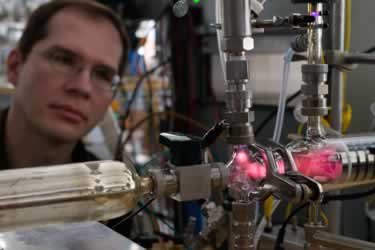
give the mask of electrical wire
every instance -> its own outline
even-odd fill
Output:
[[[164,112],[155,112],[151,114],[148,115],[136,123],[132,128],[128,130],[128,134],[121,146],[122,150],[124,148],[127,143],[131,140],[132,136],[137,129],[150,119],[154,117],[163,116],[171,116],[172,118],[184,121],[198,128],[200,128],[204,130],[208,130],[212,132],[212,127],[211,129],[199,122],[190,118],[190,117],[177,113],[173,111],[166,111]],[[221,122],[217,123],[214,128],[215,132],[215,137],[219,139],[223,139],[223,137],[218,135],[216,130],[220,130],[223,125],[223,124],[222,120]],[[208,154],[211,161],[215,161],[217,159],[213,154],[211,150],[207,147]],[[208,131],[205,135],[206,137],[207,135]],[[210,146],[208,145],[206,144],[206,146]]]
[[[190,118],[190,117],[177,113],[173,111],[167,111],[163,112],[155,112],[151,114],[148,115],[139,121],[130,129],[126,138],[121,146],[122,149],[130,140],[134,132],[147,121],[152,117],[166,116],[170,116],[176,119],[184,121],[196,127],[206,130],[210,129],[209,128],[203,124]]]
[[[142,211],[148,207],[155,199],[156,198],[152,198],[149,200],[144,204],[137,210],[133,212],[126,216],[121,221],[117,223],[113,226],[112,225],[111,229],[115,229],[116,228],[121,224],[130,219],[131,219],[137,215]]]
[[[320,215],[324,223],[324,225],[328,226],[329,225],[329,221],[327,216],[326,216],[325,212],[321,210],[320,213]]]
[[[293,207],[293,203],[291,202],[289,202],[287,206],[285,217],[286,220],[292,212]]]
[[[165,217],[165,216],[162,215],[157,213],[154,211],[148,208],[145,208],[145,211],[152,216],[159,220],[166,226],[173,232],[175,231],[174,227],[168,222],[167,221]],[[160,231],[159,229],[158,231]]]
[[[255,131],[255,135],[257,135],[259,134],[261,130],[263,130],[266,125],[273,119],[273,117],[277,115],[277,108],[271,112],[261,123]],[[286,99],[286,104],[288,104],[294,100],[298,97],[300,96],[301,92],[300,90],[296,92]]]
[[[342,81],[342,110],[342,117],[343,115],[341,130],[340,132],[345,133],[349,127],[352,119],[351,112],[351,105],[347,103],[347,88],[348,76],[347,72],[341,72],[343,80]],[[351,43],[352,23],[352,2],[351,0],[347,0],[346,2],[345,0],[345,23],[344,44],[344,51],[347,52],[350,50]]]
[[[264,228],[265,228],[267,224],[267,221],[264,215],[263,217],[257,228],[256,233],[255,231],[254,242],[255,249],[257,249],[259,242],[263,232],[264,232]],[[272,205],[271,215],[274,212],[280,204],[281,202],[280,200],[276,199],[275,199]]]
[[[125,129],[125,122],[128,118],[130,114],[132,105],[135,101],[138,92],[144,80],[148,75],[153,74],[158,68],[162,67],[170,62],[171,58],[167,58],[167,59],[163,61],[156,66],[151,69],[143,74],[138,80],[133,91],[131,96],[124,116],[121,120],[123,121],[120,123],[121,127],[120,127],[122,132],[120,134],[117,141],[115,153],[114,157],[117,161],[122,159],[123,148],[121,146],[122,139],[124,135]]]
[[[372,47],[364,51],[363,53],[367,53],[367,54],[375,52],[375,46],[373,47]]]
[[[271,197],[268,197],[264,203],[264,215],[268,223],[269,222],[270,222],[272,218],[272,213],[273,213],[272,209],[274,200],[273,196],[269,196]]]
[[[133,91],[126,110],[125,113],[123,120],[126,121],[126,120],[129,116],[131,111],[131,108],[137,96],[137,94],[145,78],[146,78],[151,74],[152,74],[158,69],[169,63],[171,60],[171,58],[167,58],[167,59],[163,61],[151,69],[145,72],[138,80]],[[122,128],[124,128],[124,123],[122,123]]]
[[[364,192],[360,192],[351,194],[347,194],[331,195],[325,196],[323,200],[322,204],[325,204],[331,201],[340,201],[353,200],[362,198],[375,194],[375,187]]]
[[[309,205],[309,203],[308,202],[303,204],[294,210],[283,223],[282,226],[279,231],[276,239],[275,246],[274,250],[283,250],[285,249],[283,245],[284,241],[285,234],[287,225],[288,225],[292,218]]]
[[[149,114],[153,113],[153,87],[150,75],[149,75],[145,78],[147,79],[148,93],[149,97],[148,108],[148,112]],[[154,136],[155,132],[153,130],[155,127],[154,119],[152,117],[149,121],[149,128],[148,128],[150,148],[151,153],[154,152],[153,141],[155,137]],[[148,70],[147,71],[148,68],[145,60],[146,60],[145,56],[143,56],[144,71],[147,72]]]
[[[333,195],[325,196],[322,203],[323,205],[332,201],[341,201],[358,199],[370,196],[371,195],[375,194],[375,188],[373,188],[367,191],[351,194],[345,194]],[[292,218],[309,204],[310,203],[305,203],[299,207],[292,212],[284,222],[278,233],[278,234],[275,245],[275,250],[283,250],[284,248],[283,244],[284,240],[286,227],[289,223]],[[325,218],[322,215],[323,219]],[[327,222],[328,224],[328,219]]]

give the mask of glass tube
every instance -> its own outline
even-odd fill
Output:
[[[107,161],[92,162],[45,167],[29,168],[13,170],[0,171],[0,231],[8,231],[18,228],[31,227],[55,223],[64,223],[107,220],[123,215],[135,207],[141,195],[152,191],[152,184],[150,179],[137,176],[130,167],[121,162]]]

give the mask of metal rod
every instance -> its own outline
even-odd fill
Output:
[[[318,28],[315,26],[322,25],[323,23],[323,17],[319,14],[316,13],[322,13],[323,11],[323,5],[322,3],[318,3],[316,4],[312,4],[311,6],[311,10],[310,14],[312,15],[316,15],[316,20],[314,24],[308,28],[308,38],[309,42],[308,51],[308,64],[321,64],[322,60],[323,53],[322,42],[323,32],[322,28]]]
[[[321,231],[317,231],[314,235],[314,242],[322,246],[327,247],[330,249],[351,250],[366,250],[374,249],[375,247],[375,243],[371,243],[366,241],[350,238],[344,236],[334,235],[330,233]]]
[[[322,25],[325,23],[321,14],[323,11],[323,4],[321,3],[308,4],[308,10],[310,15],[315,16],[315,22],[309,25],[307,33],[308,39],[308,48],[307,52],[308,62],[309,65],[318,65],[322,64],[323,60],[323,32]],[[311,114],[307,116],[307,123],[306,138],[316,137],[324,137],[324,131],[321,126],[321,118],[317,115],[311,115]],[[323,82],[310,82],[314,89],[319,85],[324,84]],[[315,94],[312,94],[314,98],[316,98]]]
[[[345,6],[346,0],[339,0],[335,1],[331,1],[330,6],[331,18],[329,28],[330,26],[330,49],[332,49],[344,51],[345,25]],[[331,68],[330,82],[332,87],[331,90],[331,125],[334,130],[338,131],[342,131],[342,122],[343,100],[343,74],[337,70],[333,68]],[[329,205],[328,210],[328,215],[330,219],[329,231],[336,234],[340,234],[341,230],[341,222],[342,206],[341,202],[334,202]]]

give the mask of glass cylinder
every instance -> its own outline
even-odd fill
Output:
[[[305,139],[294,141],[286,146],[292,154],[294,162],[299,172],[304,175],[312,178],[323,184],[337,182],[344,182],[349,180],[351,176],[351,171],[352,167],[351,160],[349,156],[349,151],[345,143],[338,141],[334,141],[319,138]]]
[[[323,184],[352,184],[371,183],[375,182],[375,135],[370,134],[327,139],[316,137],[293,141],[286,146],[291,153],[295,168],[291,169],[286,169],[289,164],[285,164],[284,159],[275,152],[276,170],[279,174],[283,174],[288,171],[297,171],[306,176],[310,177]],[[235,148],[232,160],[229,164],[230,170],[230,188],[238,193],[242,197],[246,197],[266,178],[268,166],[268,160],[263,151],[251,151],[246,145]]]
[[[120,162],[106,161],[93,162],[45,167],[29,168],[13,170],[0,171],[0,231],[7,231],[19,228],[30,227],[54,223],[64,223],[107,220],[123,215],[135,207],[141,195],[152,191],[152,184],[150,178],[139,178],[131,168]]]

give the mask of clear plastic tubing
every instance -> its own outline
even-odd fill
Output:
[[[284,62],[282,82],[279,101],[278,109],[275,128],[274,130],[273,139],[274,141],[279,142],[280,140],[285,114],[286,104],[288,85],[290,70],[290,65],[292,61],[292,59],[294,55],[294,52],[290,47],[284,57]]]
[[[76,164],[71,164],[47,167],[28,168],[22,169],[0,171],[0,231],[8,231],[20,228],[40,226],[45,224],[108,220],[125,214],[135,207],[141,195],[152,191],[151,179],[138,177],[132,170],[123,163],[110,161],[101,161]]]

